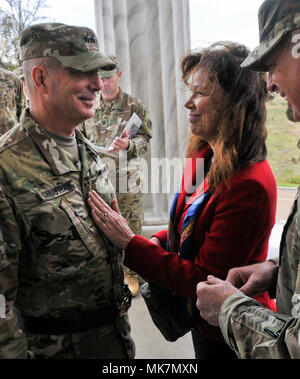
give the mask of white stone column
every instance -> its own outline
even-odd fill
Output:
[[[118,56],[118,59],[122,68],[122,76],[120,82],[120,84],[124,91],[131,93],[131,79],[130,60],[129,37],[127,23],[127,11],[126,2],[123,0],[114,0],[113,3],[114,20],[115,36],[115,49],[114,54]]]
[[[182,167],[189,133],[184,105],[186,98],[186,91],[181,81],[180,66],[180,60],[190,48],[190,33],[189,0],[94,0],[95,7],[96,30],[99,40],[100,46],[106,54],[114,54],[118,57],[123,74],[121,83],[121,87],[127,92],[141,100],[148,109],[153,125],[153,136],[149,153],[144,157],[148,164],[148,180],[146,184],[148,191],[145,195],[145,212],[144,233],[147,237],[156,230],[166,227],[169,216],[169,209],[174,193],[179,183],[179,178],[175,179],[172,166],[162,165],[163,161],[175,164],[177,169]]]

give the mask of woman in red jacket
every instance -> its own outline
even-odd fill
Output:
[[[219,42],[205,49],[187,55],[182,62],[183,80],[191,90],[191,96],[185,105],[189,110],[189,121],[192,134],[187,154],[189,159],[185,168],[181,185],[171,208],[169,229],[158,233],[149,240],[133,234],[122,217],[117,212],[116,203],[113,204],[114,211],[95,194],[91,193],[89,201],[94,219],[101,230],[119,247],[125,250],[125,265],[151,281],[168,287],[178,294],[196,301],[196,283],[206,280],[209,274],[225,279],[230,268],[266,260],[268,249],[268,240],[275,221],[276,203],[276,183],[266,158],[265,140],[267,135],[265,127],[267,91],[265,78],[262,74],[240,67],[241,62],[248,56],[249,52],[243,45],[229,42],[223,43]],[[192,331],[193,342],[197,358],[232,358],[236,356],[225,343],[219,329],[211,326],[196,313],[196,326]],[[266,306],[274,308],[273,302],[266,293],[257,298]]]

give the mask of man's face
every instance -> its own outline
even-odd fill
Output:
[[[49,82],[48,104],[52,111],[61,119],[65,120],[66,124],[77,126],[81,122],[94,116],[94,105],[96,94],[96,92],[102,90],[102,82],[98,74],[97,70],[86,72],[81,72],[76,70],[59,67],[52,71]]]
[[[102,78],[103,86],[102,90],[101,88],[101,93],[104,98],[113,99],[118,95],[119,91],[119,80],[121,76],[121,72],[119,70],[114,76],[107,78]]]
[[[266,64],[268,67],[269,74],[268,85],[268,90],[272,92],[278,92],[287,99],[289,106],[291,106],[293,111],[293,116],[295,121],[300,121],[300,60],[295,53],[294,46],[289,35],[284,43],[275,49],[266,59]]]

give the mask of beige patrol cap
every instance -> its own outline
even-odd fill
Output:
[[[51,57],[55,57],[65,68],[72,68],[84,72],[105,68],[111,70],[115,68],[116,64],[104,54],[100,52],[97,38],[94,32],[90,28],[84,27],[73,26],[60,23],[43,23],[41,24],[31,25],[22,32],[20,42],[21,56],[22,62],[32,58]]]
[[[115,76],[117,73],[119,68],[119,64],[116,56],[114,55],[108,55],[109,59],[115,64],[115,68],[114,69],[106,68],[99,70],[99,75],[102,79],[106,79]]]

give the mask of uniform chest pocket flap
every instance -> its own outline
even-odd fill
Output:
[[[55,219],[60,224],[66,239],[69,239],[70,251],[78,256],[85,256],[87,259],[97,254],[97,247],[100,243],[96,243],[95,238],[96,238],[85,221],[87,217],[87,211],[84,206],[82,200],[82,216],[81,218],[71,205],[67,200],[67,195],[77,199],[80,203],[82,199],[80,194],[76,190],[76,186],[70,179],[69,181],[59,184],[52,188],[44,191],[40,191],[37,195],[45,204],[49,203],[49,208],[46,213],[52,212],[52,217],[46,221],[49,222],[55,222]],[[60,233],[60,229],[57,224],[53,226],[52,234],[56,235]],[[63,241],[64,239],[62,235],[59,239]],[[63,214],[59,215],[59,208]],[[54,218],[53,211],[56,216]],[[59,240],[55,242],[59,244]]]
[[[97,254],[97,243],[95,239],[89,230],[88,226],[79,218],[76,212],[68,202],[63,199],[61,199],[60,204],[60,208],[64,210],[71,222],[75,228],[81,240],[85,246],[86,248],[93,256]]]

